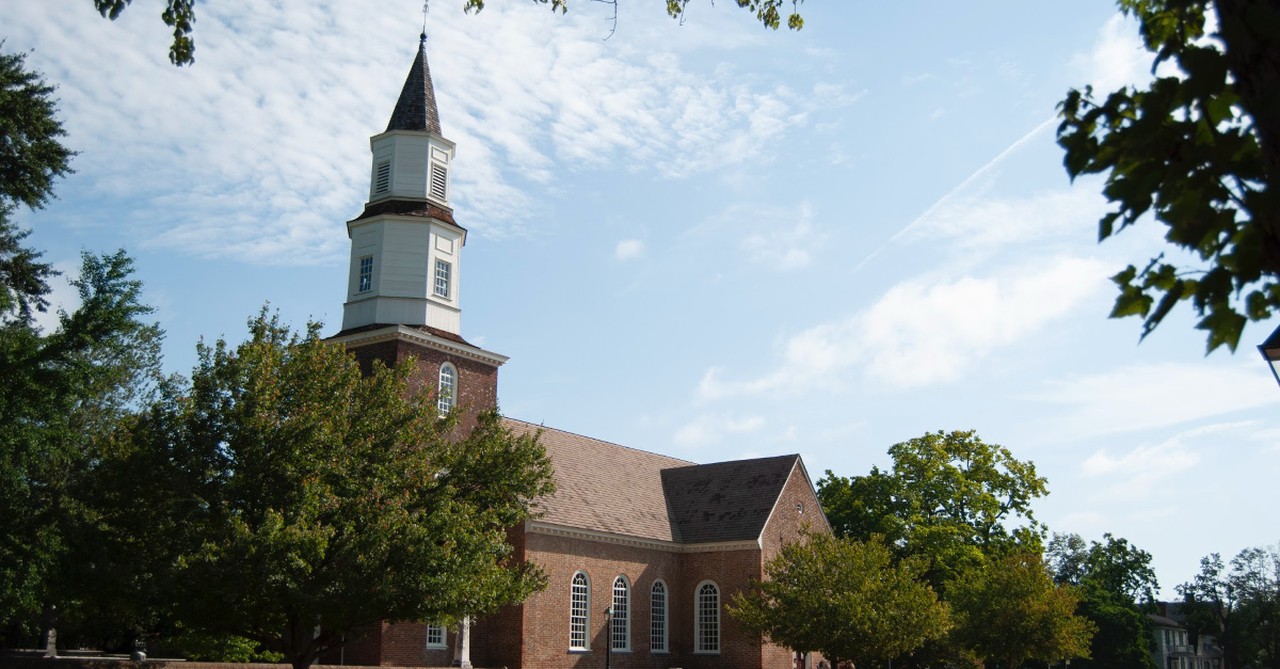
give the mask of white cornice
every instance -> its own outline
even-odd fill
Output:
[[[482,362],[497,367],[508,361],[509,357],[431,334],[406,325],[390,325],[379,329],[332,337],[329,341],[349,345],[364,345],[395,340],[403,340]]]
[[[700,553],[745,550],[761,550],[762,546],[759,539],[753,540],[689,544],[630,536],[573,527],[539,521],[526,521],[525,526],[526,533],[539,534],[643,548],[673,553]]]

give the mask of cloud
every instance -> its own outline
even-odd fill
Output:
[[[913,227],[907,238],[922,241],[943,241],[967,250],[1002,250],[1013,244],[1066,236],[1076,237],[1080,229],[1087,229],[1106,211],[1106,202],[1096,189],[1084,187],[1043,191],[1026,197],[996,198],[986,197],[983,188],[949,199],[934,208]]]
[[[739,381],[724,381],[721,368],[709,368],[697,387],[698,398],[707,401],[730,397],[839,387],[849,368],[860,368],[867,380],[889,389],[905,389],[953,382],[995,351],[1023,339],[1065,315],[1105,285],[1103,268],[1096,261],[1062,256],[1024,265],[988,277],[965,276],[949,279],[933,276],[918,277],[893,286],[873,306],[843,319],[814,326],[787,339],[777,369],[760,377]]]
[[[1070,68],[1083,83],[1093,86],[1096,92],[1103,95],[1124,86],[1141,84],[1149,80],[1152,56],[1142,45],[1136,23],[1121,14],[1115,14],[1102,26],[1092,48],[1089,52],[1076,55],[1070,62]]]
[[[1215,358],[1193,363],[1176,362],[1132,365],[1099,374],[1075,375],[1047,383],[1032,399],[1062,406],[1061,417],[1045,428],[1048,432],[1068,439],[1105,434],[1144,430],[1177,425],[1272,403],[1275,390],[1273,380],[1262,365],[1251,362],[1227,363]]]
[[[618,242],[615,248],[615,256],[617,260],[624,261],[634,259],[640,257],[645,252],[645,246],[643,240],[633,239],[627,239]]]
[[[725,437],[736,434],[744,434],[757,432],[765,426],[765,420],[759,416],[703,415],[679,428],[673,436],[673,441],[680,446],[689,447],[701,447],[720,443]]]
[[[341,260],[347,243],[332,231],[357,214],[367,195],[369,171],[368,137],[384,128],[416,46],[417,30],[405,30],[402,15],[369,10],[373,2],[352,2],[331,6],[227,0],[201,10],[196,66],[178,69],[167,63],[165,26],[144,8],[125,11],[117,22],[105,21],[94,12],[65,12],[48,3],[24,3],[6,15],[10,50],[34,50],[27,64],[56,82],[69,143],[81,152],[75,163],[79,187],[120,218],[115,224],[138,243],[191,255],[262,264],[313,264]],[[661,10],[629,13],[628,31],[678,33],[662,41],[617,38],[602,46],[598,12],[580,11],[562,17],[539,6],[496,4],[475,16],[445,10],[430,14],[428,49],[445,135],[459,144],[453,203],[459,223],[486,237],[523,236],[558,163],[593,169],[629,169],[672,178],[769,160],[778,142],[761,142],[807,122],[805,95],[755,79],[727,63],[706,72],[687,65],[683,57],[700,34],[721,33],[696,48],[731,50],[765,48],[758,37],[728,35],[724,23],[674,32]]]
[[[690,229],[690,236],[713,238],[718,247],[722,244],[721,240],[726,237],[736,240],[736,245],[746,261],[776,271],[789,271],[807,267],[825,240],[825,235],[813,224],[814,210],[807,200],[793,206],[765,206],[742,204],[733,204],[715,216]]]

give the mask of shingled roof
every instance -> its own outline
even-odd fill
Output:
[[[541,430],[541,441],[555,469],[556,492],[541,503],[545,513],[539,521],[566,527],[646,539],[685,544],[757,540],[799,456],[791,455],[702,465],[507,418],[506,425],[518,434]]]
[[[760,536],[778,498],[799,457],[795,454],[764,458],[733,461],[669,469],[662,471],[662,481],[676,533],[684,543],[695,543],[754,540]]]
[[[424,32],[421,37],[419,50],[407,77],[387,127],[386,131],[403,130],[427,131],[441,136],[441,126],[426,54],[426,36]]]
[[[626,447],[568,432],[538,426],[507,418],[506,425],[518,434],[541,430],[541,442],[553,464],[557,489],[553,495],[542,502],[545,513],[541,521],[569,527],[662,541],[676,541],[668,514],[661,478],[662,469],[689,466],[690,462]]]

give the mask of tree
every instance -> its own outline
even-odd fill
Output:
[[[1280,305],[1280,197],[1280,101],[1274,93],[1280,88],[1280,6],[1270,0],[1117,0],[1122,11],[1138,19],[1144,44],[1154,54],[1153,73],[1163,64],[1175,65],[1180,72],[1156,78],[1146,90],[1126,86],[1099,101],[1090,89],[1070,91],[1059,106],[1063,121],[1058,128],[1058,142],[1065,151],[1064,165],[1072,179],[1083,174],[1108,173],[1103,193],[1116,207],[1099,221],[1100,242],[1150,214],[1168,228],[1165,237],[1178,257],[1168,258],[1162,253],[1140,267],[1132,264],[1111,278],[1120,290],[1110,316],[1143,318],[1142,337],[1149,335],[1179,302],[1189,300],[1199,319],[1196,327],[1206,331],[1208,352],[1224,345],[1234,352],[1246,322],[1268,319]],[[1219,31],[1206,36],[1206,17],[1213,8]]]
[[[39,74],[25,69],[25,54],[0,53],[0,319],[28,322],[36,311],[47,309],[48,280],[55,274],[50,266],[39,261],[40,253],[24,247],[23,242],[28,233],[18,230],[9,219],[17,204],[33,209],[41,208],[52,195],[53,182],[71,171],[69,163],[73,153],[60,143],[66,133],[57,117],[53,89]]]
[[[994,559],[982,567],[962,574],[948,589],[948,598],[956,623],[954,635],[961,646],[973,650],[979,657],[999,661],[1003,669],[1015,669],[1030,660],[1053,664],[1065,659],[1089,658],[1089,642],[1095,628],[1090,621],[1074,614],[1079,597],[1071,586],[1054,584],[1047,568],[1038,553],[1018,552]]]
[[[1006,448],[985,442],[973,431],[940,431],[894,445],[889,450],[894,465],[888,473],[875,468],[866,477],[840,478],[829,471],[818,483],[818,497],[837,535],[865,540],[879,533],[902,554],[924,558],[930,583],[939,591],[958,573],[983,561],[985,556],[1022,548],[1039,551],[1043,530],[1033,516],[1030,501],[1047,493],[1045,478],[1036,475],[1034,464],[1017,460]]]
[[[194,40],[192,36],[195,21],[194,0],[166,0],[166,7],[161,16],[163,22],[173,30],[173,40],[170,47],[169,57],[172,64],[179,66],[194,64]],[[763,26],[776,30],[781,24],[783,2],[790,2],[793,10],[787,15],[786,22],[789,29],[798,30],[803,27],[803,19],[797,8],[804,0],[734,0],[738,6],[754,13]],[[115,20],[133,0],[93,0],[95,7],[103,17]],[[666,0],[666,10],[671,17],[682,20],[690,0]],[[551,5],[553,11],[567,12],[569,0],[532,0],[536,3]],[[463,0],[463,8],[467,13],[482,11],[486,5],[486,0]],[[613,5],[615,24],[617,15],[618,0],[595,0]]]
[[[920,564],[914,560],[895,561],[888,547],[877,538],[865,542],[838,538],[823,534],[812,534],[784,546],[781,553],[765,565],[765,580],[736,595],[729,610],[747,629],[770,639],[775,644],[802,651],[819,651],[834,664],[851,659],[858,666],[875,666],[911,653],[928,640],[942,637],[951,626],[947,608],[921,578]]]
[[[454,621],[465,615],[483,615],[522,599],[545,583],[536,565],[515,563],[505,532],[535,513],[534,502],[551,491],[551,466],[535,436],[513,436],[494,410],[481,415],[476,428],[462,439],[453,438],[456,415],[442,419],[427,390],[410,388],[410,364],[390,369],[377,365],[368,377],[342,346],[320,340],[318,323],[299,336],[264,313],[249,322],[250,338],[233,349],[223,341],[199,348],[199,362],[189,381],[169,380],[148,410],[120,427],[109,473],[115,504],[105,505],[104,524],[132,541],[119,549],[133,552],[180,605],[174,617],[190,630],[243,637],[283,652],[295,668],[307,667],[326,649],[382,620]]]
[[[141,303],[141,285],[133,276],[133,262],[122,252],[103,255],[83,254],[81,274],[73,283],[82,305],[73,312],[59,312],[56,329],[46,333],[34,322],[35,313],[47,310],[48,282],[57,273],[24,243],[27,233],[14,226],[8,217],[19,204],[38,210],[52,195],[53,181],[69,172],[70,151],[59,143],[64,131],[54,112],[53,90],[38,74],[25,70],[23,55],[0,54],[0,379],[0,515],[6,519],[0,531],[0,624],[29,634],[38,619],[52,620],[52,612],[73,597],[69,573],[81,559],[77,542],[85,510],[76,490],[97,460],[92,437],[104,431],[147,387],[146,379],[158,369],[160,329],[143,321],[152,311]]]
[[[1184,599],[1185,624],[1193,638],[1206,634],[1216,637],[1225,657],[1224,669],[1275,666],[1280,659],[1280,549],[1248,548],[1231,560],[1229,571],[1217,552],[1201,559],[1201,571],[1190,582],[1177,586]]]
[[[1129,544],[1126,540],[1105,533],[1103,543],[1093,542],[1087,544],[1078,534],[1055,535],[1048,548],[1047,555],[1056,583],[1075,586],[1080,597],[1077,613],[1093,622],[1097,629],[1090,646],[1090,658],[1078,663],[1087,669],[1157,669],[1150,651],[1152,628],[1146,612],[1152,610],[1158,585],[1149,553]]]

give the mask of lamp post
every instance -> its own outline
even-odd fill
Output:
[[[612,607],[607,607],[604,612],[606,617],[606,660],[605,669],[610,669],[611,652],[612,644]]]
[[[1278,326],[1262,344],[1258,345],[1258,349],[1263,358],[1267,361],[1273,374],[1276,379],[1278,384],[1280,384],[1280,326]]]

